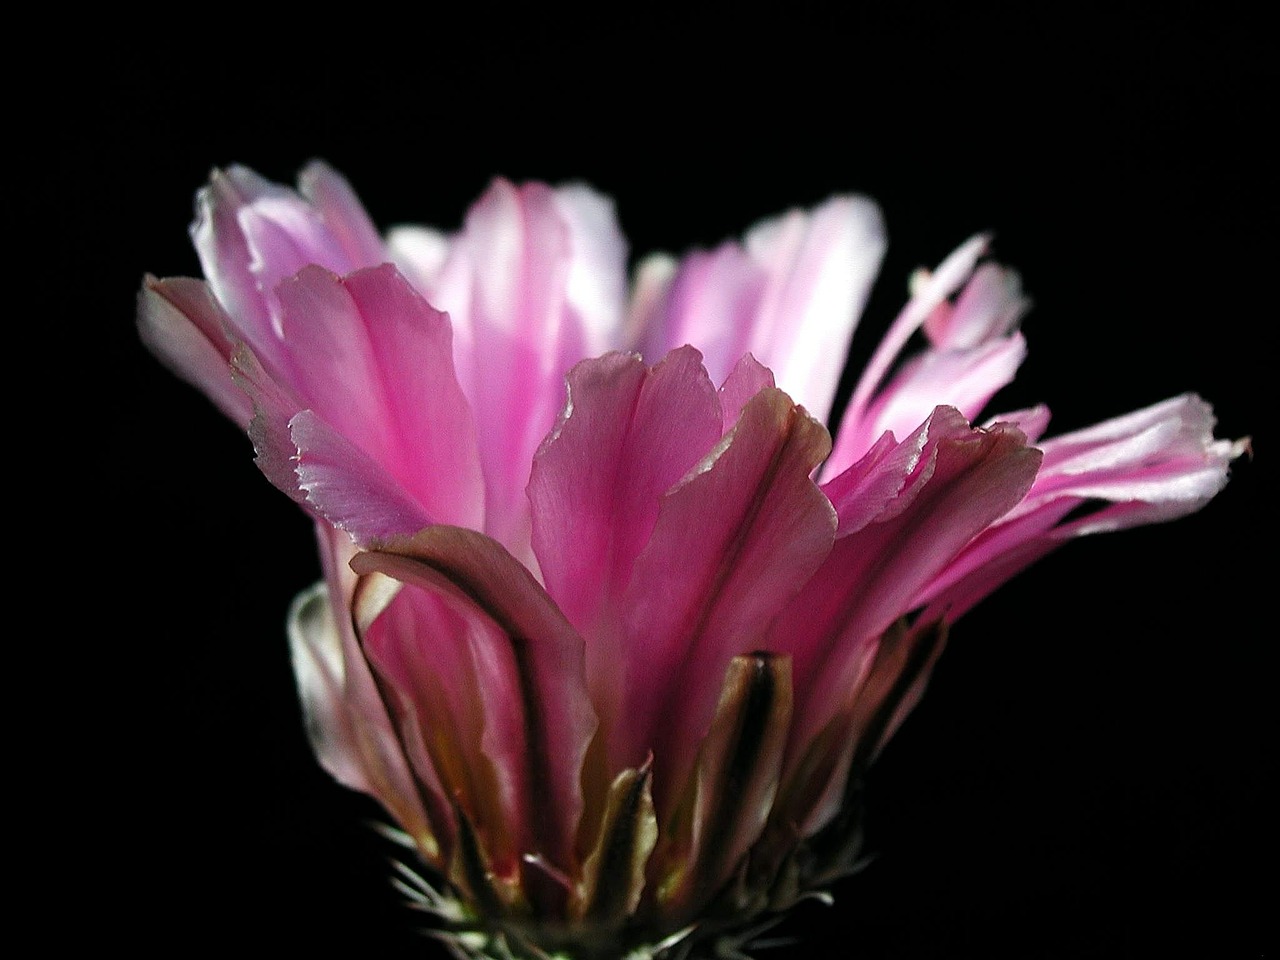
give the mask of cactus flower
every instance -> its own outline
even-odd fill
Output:
[[[318,759],[340,783],[378,799],[414,856],[397,880],[460,957],[674,958],[733,955],[776,916],[850,870],[859,852],[859,794],[867,768],[916,701],[954,620],[1016,572],[1074,536],[1174,518],[1198,509],[1219,491],[1244,443],[1215,440],[1209,405],[1189,394],[1078,432],[1045,440],[1045,407],[991,416],[984,409],[1025,357],[1019,322],[1028,305],[1015,272],[988,260],[989,238],[978,235],[912,283],[911,295],[856,384],[833,439],[827,428],[847,349],[886,245],[878,208],[863,197],[836,197],[810,211],[790,211],[711,251],[642,260],[631,279],[611,202],[586,187],[494,182],[453,234],[415,227],[379,235],[346,181],[314,163],[292,191],[238,167],[215,173],[198,198],[192,233],[205,278],[146,279],[139,300],[139,329],[151,350],[249,432],[261,472],[314,518],[326,577],[294,602],[288,628],[304,715]]]

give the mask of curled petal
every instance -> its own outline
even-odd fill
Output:
[[[307,731],[321,764],[341,783],[374,796],[389,810],[429,862],[440,866],[446,857],[454,827],[437,782],[430,776],[417,787],[408,761],[356,639],[349,617],[337,618],[334,612],[348,610],[354,587],[354,577],[344,564],[352,550],[346,538],[321,529],[318,537],[326,572],[326,581],[301,593],[291,607],[288,624],[291,653]]]
[[[524,801],[530,789],[519,672],[510,641],[499,626],[446,579],[430,570],[419,570],[411,583],[403,585],[376,572],[364,574],[355,592],[354,612],[363,648],[387,690],[386,699],[400,725],[407,752],[422,779],[438,777],[446,795],[475,832],[492,872],[513,881],[520,870],[521,853],[532,848]]]
[[[762,651],[731,659],[709,731],[699,747],[697,767],[687,786],[684,799],[669,822],[666,837],[656,856],[667,871],[656,894],[662,909],[671,914],[676,925],[687,920],[700,899],[721,888],[740,865],[766,825],[774,802],[791,718],[792,690],[789,659]]]
[[[571,907],[571,916],[597,926],[622,925],[636,911],[646,886],[646,868],[659,834],[651,791],[652,763],[648,761],[638,769],[628,769],[619,774],[610,787],[597,837],[583,863],[582,880]]]
[[[376,572],[411,585],[438,591],[441,580],[447,581],[504,631],[518,675],[525,744],[524,761],[536,775],[531,778],[527,814],[533,850],[565,873],[576,865],[575,837],[583,806],[580,773],[597,721],[586,690],[583,642],[530,573],[496,542],[474,531],[435,525],[380,550],[356,555],[351,566],[361,576]]]

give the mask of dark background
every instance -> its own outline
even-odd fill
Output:
[[[910,270],[936,262],[976,229],[995,230],[997,258],[1019,267],[1036,306],[1024,323],[1032,354],[996,409],[1048,402],[1059,433],[1192,389],[1214,402],[1224,438],[1253,434],[1257,459],[1237,463],[1230,486],[1199,516],[1071,545],[1013,582],[959,624],[925,700],[884,755],[870,782],[869,867],[783,929],[805,944],[763,956],[888,958],[1255,957],[1275,955],[1266,920],[1275,876],[1276,666],[1272,626],[1274,527],[1262,486],[1275,452],[1270,391],[1275,379],[1275,157],[1263,134],[1275,125],[1275,77],[1260,25],[1220,7],[1172,6],[1155,18],[1076,8],[1036,19],[907,13],[853,17],[799,10],[787,18],[692,25],[683,15],[592,27],[535,21],[433,30],[388,46],[355,39],[337,22],[318,43],[282,31],[252,41],[211,28],[77,65],[85,81],[52,111],[57,234],[42,310],[54,309],[55,350],[89,348],[77,406],[89,420],[93,468],[78,473],[76,524],[89,524],[96,629],[65,651],[91,693],[75,702],[77,772],[66,802],[95,869],[96,941],[229,952],[247,944],[297,953],[357,948],[370,957],[436,956],[386,883],[385,848],[362,823],[374,811],[315,768],[299,726],[282,625],[290,598],[318,575],[308,522],[254,470],[247,440],[136,344],[132,301],[142,276],[197,273],[186,235],[193,194],[212,166],[241,162],[286,183],[309,158],[322,156],[347,175],[381,228],[406,220],[453,227],[490,178],[583,179],[614,196],[634,253],[715,244],[765,216],[839,192],[864,191],[883,204],[891,249],[855,344],[853,363],[864,360],[903,300]]]

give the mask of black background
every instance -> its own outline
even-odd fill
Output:
[[[358,950],[375,957],[438,956],[386,884],[385,848],[362,823],[374,811],[315,768],[299,726],[282,625],[289,599],[318,575],[308,522],[256,473],[245,438],[138,346],[131,314],[141,276],[198,273],[185,233],[193,194],[212,166],[242,162],[283,183],[314,156],[346,173],[381,228],[406,220],[453,227],[490,177],[586,180],[615,198],[633,254],[717,243],[765,216],[839,192],[864,191],[883,204],[891,246],[853,352],[857,365],[900,306],[911,269],[935,262],[976,229],[995,230],[997,258],[1019,267],[1036,306],[1023,325],[1032,353],[997,409],[1047,401],[1058,433],[1192,389],[1215,403],[1222,437],[1253,435],[1257,454],[1202,514],[1173,524],[1074,543],[1016,580],[959,623],[925,700],[884,755],[871,781],[870,866],[782,929],[804,943],[764,957],[1036,958],[1275,955],[1266,921],[1275,869],[1275,689],[1272,507],[1261,489],[1274,456],[1275,158],[1264,134],[1275,125],[1275,80],[1261,26],[1222,7],[1170,6],[1155,18],[1078,8],[1033,19],[926,13],[838,16],[799,9],[785,18],[698,23],[648,10],[618,24],[565,26],[533,18],[405,33],[389,20],[371,41],[332,22],[318,41],[222,22],[68,67],[84,74],[74,97],[51,97],[57,236],[43,303],[58,350],[86,350],[89,373],[75,385],[95,465],[75,471],[75,523],[92,563],[72,565],[106,600],[66,654],[91,693],[72,708],[75,775],[65,796],[79,863],[92,865],[95,940],[155,948]]]

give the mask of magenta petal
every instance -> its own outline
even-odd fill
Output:
[[[941,407],[930,420],[936,425],[923,457],[903,486],[903,495],[887,504],[883,518],[839,539],[823,566],[778,621],[772,646],[794,654],[797,691],[803,691],[804,701],[798,700],[799,742],[805,742],[830,719],[832,709],[849,689],[865,659],[865,646],[911,608],[914,598],[976,535],[1015,506],[1030,488],[1041,460],[1040,452],[1027,446],[1023,434],[1001,424],[989,431],[967,429],[956,411]]]
[[[428,305],[390,266],[355,272],[343,281],[367,326],[383,409],[381,417],[394,425],[396,436],[388,457],[389,469],[435,521],[477,528],[483,525],[483,481],[472,413],[455,375],[451,326],[447,317]]]
[[[359,575],[377,572],[409,584],[438,591],[440,576],[449,581],[504,631],[512,647],[520,677],[521,708],[524,712],[525,762],[537,773],[526,801],[534,851],[563,872],[575,864],[574,843],[583,805],[580,772],[597,723],[586,688],[583,641],[530,573],[498,543],[482,534],[454,527],[434,526],[397,542],[387,550],[360,554],[351,563]]]
[[[568,376],[569,400],[560,421],[536,456],[528,490],[533,512],[533,544],[547,589],[572,624],[592,641],[587,650],[587,669],[594,701],[607,729],[623,700],[625,672],[622,602],[635,560],[648,541],[658,515],[660,498],[721,438],[720,404],[697,351],[685,346],[651,369],[636,356],[614,353],[578,364]]]
[[[612,731],[616,745],[609,755],[625,762],[652,749],[655,757],[655,791],[660,813],[691,767],[696,744],[710,722],[722,678],[732,656],[761,647],[769,624],[781,607],[802,586],[830,550],[836,524],[834,509],[809,476],[829,450],[829,437],[823,427],[797,407],[778,389],[765,389],[746,405],[736,428],[663,499],[651,542],[637,561],[628,594],[627,697],[622,728]]]
[[[307,268],[281,285],[279,292],[288,344],[289,384],[300,408],[309,410],[373,462],[418,505],[417,513],[433,522],[454,522],[479,526],[482,521],[482,479],[471,413],[454,376],[451,333],[447,318],[430,307],[390,265],[356,272],[343,280],[317,267]],[[426,523],[394,531],[408,534]]]
[[[860,460],[843,473],[821,486],[836,510],[838,519],[838,536],[848,536],[885,514],[891,502],[897,499],[918,463],[928,437],[927,430],[918,430],[902,443],[898,443],[892,433],[886,432]]]
[[[311,411],[302,411],[289,422],[289,434],[295,453],[293,457],[297,489],[303,493],[309,506],[329,523],[349,534],[355,542],[363,546],[378,545],[409,531],[426,527],[432,520],[383,467]]]

